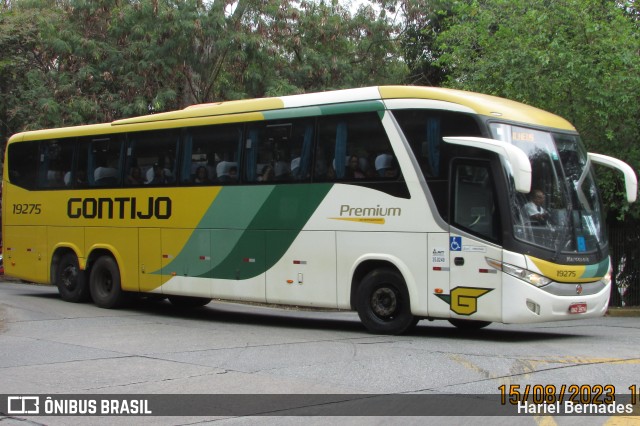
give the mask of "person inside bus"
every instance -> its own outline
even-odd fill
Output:
[[[539,189],[534,189],[531,193],[530,200],[524,207],[527,215],[529,218],[532,224],[541,226],[547,224],[549,217],[549,213],[544,207],[545,200],[545,196],[543,191]]]
[[[231,183],[237,181],[237,163],[228,161],[220,161],[216,167],[216,173],[218,177],[218,181],[224,183]]]
[[[273,181],[275,177],[274,169],[271,165],[267,164],[262,169],[260,176],[258,176],[258,181],[260,182],[264,182]]]
[[[347,168],[345,177],[355,179],[361,179],[365,178],[365,173],[361,170],[360,166],[360,162],[357,156],[351,155],[348,160]]]
[[[208,172],[207,168],[204,166],[199,166],[196,170],[194,181],[195,184],[200,185],[207,185],[211,183],[211,180],[209,179]]]
[[[142,175],[140,167],[136,166],[132,166],[130,169],[129,175],[127,176],[126,181],[127,185],[134,186],[142,185],[144,182],[144,178],[143,180]]]
[[[66,172],[64,178],[64,182],[65,186],[69,187],[73,186],[78,187],[87,187],[86,170],[78,169],[75,174],[76,179],[75,180],[75,185],[72,181],[72,172],[70,171]]]
[[[47,173],[47,186],[51,188],[56,188],[64,186],[64,179],[62,171],[55,169],[57,170],[49,170]]]
[[[153,176],[149,183],[149,184],[154,185],[165,185],[171,183],[171,179],[170,174],[165,168],[159,165],[159,163],[155,163],[152,168],[153,172]]]
[[[120,172],[119,167],[119,158],[111,157],[107,157],[106,154],[96,158],[98,167],[95,168],[93,172],[93,181],[96,186],[105,186],[114,185],[119,182],[119,176]]]
[[[393,158],[392,154],[384,153],[377,156],[375,160],[375,167],[379,177],[389,177],[387,172],[392,169]]]
[[[290,170],[290,165],[289,167],[290,162],[281,159],[276,161],[274,167],[274,174],[275,180],[282,181],[287,180],[291,177]],[[282,159],[282,155],[278,154],[277,157]]]

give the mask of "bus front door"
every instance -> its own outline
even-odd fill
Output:
[[[502,261],[502,249],[497,243],[501,234],[499,211],[497,204],[493,168],[496,163],[482,160],[461,159],[453,161],[451,172],[451,195],[450,214],[451,226],[449,238],[450,290],[448,298],[451,318],[487,321],[501,321],[502,294],[501,287],[501,274],[487,262],[487,258]]]

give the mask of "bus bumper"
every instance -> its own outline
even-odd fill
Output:
[[[582,319],[600,317],[607,312],[611,288],[611,283],[606,284],[598,293],[586,295],[577,294],[580,290],[578,284],[562,284],[568,286],[572,286],[576,294],[572,295],[556,295],[511,276],[503,274],[503,314],[502,323],[528,323]]]

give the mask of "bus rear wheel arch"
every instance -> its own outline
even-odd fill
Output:
[[[126,293],[122,290],[121,283],[121,277],[119,267],[117,263],[113,257],[109,255],[99,255],[92,264],[89,279],[89,286],[91,295],[95,304],[100,307],[108,309],[115,308],[122,306],[127,301]]]
[[[59,259],[56,263],[54,275],[53,279],[54,283],[57,287],[62,300],[75,303],[82,302],[90,301],[90,290],[86,278],[86,272],[80,269],[79,262],[77,257],[73,251],[67,251],[55,257]]]
[[[409,295],[404,278],[400,272],[391,268],[384,267],[372,270],[363,277],[356,290],[355,299],[356,309],[361,320],[369,332],[379,334],[402,334],[415,326],[419,319],[411,314]]]

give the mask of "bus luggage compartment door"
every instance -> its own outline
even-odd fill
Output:
[[[42,283],[49,282],[49,277],[47,273],[49,261],[46,251],[46,227],[42,226],[5,226],[4,245],[4,261],[6,274],[30,281]]]
[[[161,257],[161,250],[160,229],[156,228],[139,228],[139,290],[142,292],[149,292],[158,288],[162,283],[162,277],[159,272],[162,266]]]

